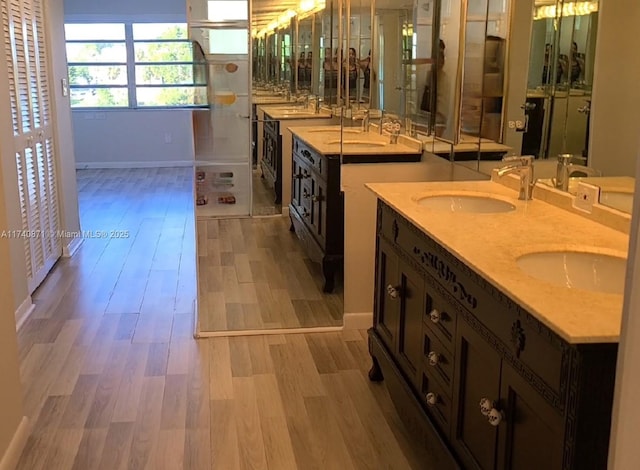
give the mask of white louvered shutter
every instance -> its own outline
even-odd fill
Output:
[[[18,187],[24,243],[29,290],[33,292],[42,281],[61,254],[61,243],[57,233],[59,229],[59,215],[55,166],[54,140],[51,119],[51,103],[42,0],[8,0],[2,2],[2,15],[5,51],[9,75],[10,100],[14,135]]]

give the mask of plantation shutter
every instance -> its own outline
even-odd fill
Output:
[[[33,292],[42,281],[61,254],[61,242],[57,234],[59,230],[59,215],[55,161],[55,149],[51,115],[51,102],[45,36],[45,25],[42,0],[9,0],[2,3],[2,18],[6,59],[8,67],[11,113],[15,147],[16,167],[22,226],[29,291]]]

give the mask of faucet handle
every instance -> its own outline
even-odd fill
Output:
[[[506,156],[502,158],[503,163],[504,162],[517,162],[521,164],[523,166],[529,166],[533,165],[534,158],[535,157],[530,155],[520,156],[513,155],[511,156]]]
[[[572,155],[574,154],[559,154],[557,157],[558,162],[564,165],[566,165],[570,163],[574,156]]]

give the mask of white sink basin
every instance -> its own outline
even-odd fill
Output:
[[[615,294],[622,294],[624,289],[624,281],[626,266],[626,259],[610,255],[584,252],[560,251],[562,252],[548,252],[532,253],[521,256],[516,261],[519,268],[527,274],[537,279],[568,288]]]
[[[497,213],[513,211],[517,207],[509,202],[484,196],[458,195],[441,195],[437,196],[430,196],[421,198],[416,201],[418,205],[436,210],[455,212],[478,213]]]
[[[374,141],[364,140],[332,140],[327,143],[330,144],[341,144],[344,146],[370,147],[382,147],[388,144],[385,142]]]
[[[600,196],[599,203],[606,206],[614,208],[623,212],[630,213],[632,212],[633,199],[634,195],[630,193],[619,192],[611,191],[601,191]]]

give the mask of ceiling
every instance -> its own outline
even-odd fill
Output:
[[[252,0],[252,7],[251,24],[252,30],[261,30],[281,14],[290,9],[295,10],[298,8],[299,0]]]

